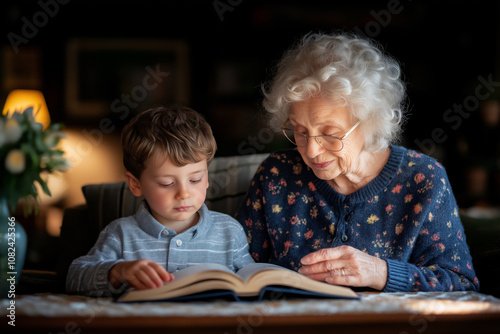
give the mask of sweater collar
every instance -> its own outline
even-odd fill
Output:
[[[339,205],[352,205],[356,203],[369,200],[387,188],[390,183],[393,179],[400,168],[402,162],[405,149],[399,146],[392,145],[390,146],[391,152],[388,161],[379,174],[371,181],[366,185],[352,193],[348,195],[341,194],[334,190],[334,188],[329,185],[327,181],[317,178],[312,171],[308,168],[310,174],[317,189],[327,197],[335,202]]]
[[[164,231],[168,231],[168,235],[178,235],[175,231],[166,227],[155,219],[150,212],[147,202],[143,199],[134,217],[139,227],[148,234],[159,239],[164,235]],[[180,234],[185,234],[190,235],[192,239],[203,237],[211,227],[211,217],[210,212],[204,203],[198,211],[200,217],[198,223],[194,226],[183,232]]]

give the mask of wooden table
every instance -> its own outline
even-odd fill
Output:
[[[455,293],[426,293],[404,294],[365,293],[360,300],[322,300],[310,299],[286,301],[246,302],[231,302],[219,301],[209,302],[118,304],[108,299],[95,299],[77,296],[43,294],[17,297],[16,302],[15,333],[58,333],[78,334],[95,333],[215,333],[219,334],[232,333],[244,334],[265,333],[394,333],[398,334],[423,333],[500,333],[500,299],[480,294],[459,292]],[[14,328],[7,324],[8,318],[5,313],[9,300],[2,300],[2,321],[0,328],[3,333]]]

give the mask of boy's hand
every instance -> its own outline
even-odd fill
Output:
[[[141,260],[120,262],[112,267],[109,273],[109,278],[112,285],[116,288],[122,283],[125,283],[134,288],[141,290],[154,288],[162,286],[166,282],[172,281],[174,278],[173,274],[167,272],[164,267],[151,260],[143,259]]]

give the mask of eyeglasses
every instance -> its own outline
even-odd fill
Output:
[[[308,140],[310,138],[314,138],[320,146],[330,151],[337,152],[342,150],[344,146],[343,141],[362,121],[359,121],[343,136],[339,138],[331,135],[324,135],[310,136],[304,133],[298,132],[291,128],[287,127],[286,128],[287,122],[290,126],[288,118],[281,128],[284,134],[289,141],[298,147],[302,147],[307,146]]]

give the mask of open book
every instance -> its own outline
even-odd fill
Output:
[[[208,263],[189,267],[174,273],[175,280],[165,283],[162,287],[145,290],[129,290],[116,300],[119,302],[158,301],[194,300],[219,298],[223,299],[244,300],[283,299],[296,296],[310,297],[359,299],[359,297],[354,291],[347,287],[339,286],[313,280],[299,273],[276,265],[265,263],[252,263],[239,270],[236,274],[223,265]]]

